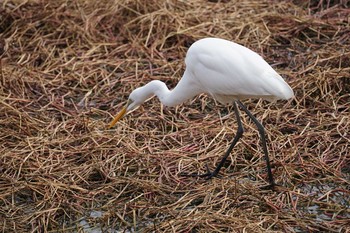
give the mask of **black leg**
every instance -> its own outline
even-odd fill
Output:
[[[216,176],[219,172],[222,167],[226,161],[232,150],[237,143],[240,138],[242,137],[244,130],[240,117],[236,102],[233,103],[233,104],[235,115],[237,120],[238,128],[235,136],[231,144],[227,150],[225,154],[216,168],[208,177],[209,178]]]
[[[230,146],[227,150],[225,154],[216,168],[212,173],[207,165],[207,172],[203,174],[196,174],[198,173],[190,174],[183,174],[181,175],[190,176],[205,177],[208,179],[209,179],[216,176],[219,172],[222,167],[230,154],[230,153],[238,141],[242,136],[244,131],[243,126],[241,121],[239,112],[237,106],[236,102],[233,103],[234,110],[238,125],[238,128],[235,136]]]
[[[275,185],[273,177],[271,170],[270,161],[268,155],[267,145],[266,144],[265,131],[263,126],[252,114],[243,104],[243,103],[238,100],[237,102],[238,102],[240,106],[247,114],[252,120],[256,125],[258,129],[261,139],[264,153],[265,157],[268,175],[269,183],[270,181],[270,186],[272,187]]]
[[[242,136],[244,131],[239,112],[237,106],[236,102],[239,102],[238,103],[241,107],[253,121],[256,125],[258,129],[261,139],[265,158],[267,167],[268,177],[270,184],[267,188],[273,188],[275,185],[271,169],[270,162],[268,155],[268,153],[265,135],[265,131],[263,126],[252,114],[245,106],[241,101],[237,100],[238,101],[235,101],[233,106],[238,125],[238,128],[235,136],[230,146],[216,168],[212,173],[207,165],[207,172],[203,174],[199,174],[195,173],[191,174],[181,174],[185,176],[190,176],[205,177],[209,179],[217,175],[227,159],[230,153],[238,141]]]

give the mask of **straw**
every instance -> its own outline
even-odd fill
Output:
[[[96,229],[107,232],[347,232],[349,226],[350,144],[350,70],[349,3],[345,1],[272,1],[249,0],[239,1],[164,1],[158,0],[80,1],[22,1],[8,0],[0,3],[0,56],[1,60],[0,115],[0,228],[2,232],[81,232]],[[276,183],[280,185],[275,191],[260,189],[268,183],[263,153],[255,126],[242,111],[245,133],[217,178],[210,180],[181,176],[181,173],[205,172],[207,163],[210,169],[214,169],[234,137],[237,127],[232,107],[222,106],[204,94],[176,107],[163,107],[155,97],[119,120],[112,129],[106,129],[107,125],[124,106],[131,91],[155,79],[163,80],[171,89],[177,84],[185,68],[184,58],[189,46],[195,41],[205,37],[218,37],[235,41],[257,52],[282,75],[295,91],[296,99],[271,103],[260,100],[243,101],[266,128],[271,162]]]

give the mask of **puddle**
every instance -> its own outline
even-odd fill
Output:
[[[307,222],[312,222],[313,227],[317,227],[318,224],[323,225],[327,225],[327,222],[333,222],[339,220],[343,220],[350,219],[350,190],[335,184],[329,183],[327,184],[305,184],[299,185],[297,189],[300,194],[294,195],[293,199],[298,199],[297,207],[299,217],[307,219]],[[138,222],[135,230],[134,226],[117,226],[119,225],[108,226],[100,224],[106,213],[98,210],[92,210],[76,223],[76,233],[83,231],[87,233],[101,233],[105,232],[116,233],[132,233],[136,232],[140,229],[153,225],[154,223],[150,221],[144,221]],[[297,226],[298,224],[292,228],[296,232],[305,232],[305,228],[302,226]],[[194,207],[193,205],[189,205],[184,209],[191,211]],[[337,231],[337,227],[335,224],[332,230]]]
[[[90,224],[88,220],[89,219],[96,220],[97,223],[101,217],[102,219],[105,212],[96,210],[91,210],[88,217],[84,217],[79,220],[77,224],[77,230],[73,232],[75,233],[79,233],[82,229],[84,233],[103,233],[107,232],[112,233],[130,233],[139,232],[133,228],[135,227],[122,227],[118,228],[114,225],[113,227],[109,227],[104,225],[103,227],[98,223]],[[137,228],[146,227],[153,224],[152,222],[148,221],[144,221],[140,223],[138,223]]]
[[[305,184],[298,187],[302,194],[306,194],[309,198],[309,203],[304,202],[305,206],[298,207],[301,209],[311,217],[314,216],[315,220],[319,222],[346,219],[350,219],[350,191],[343,187],[336,186],[335,184]]]

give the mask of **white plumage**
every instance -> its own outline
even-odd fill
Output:
[[[270,101],[278,99],[288,99],[294,96],[292,89],[283,79],[261,56],[249,49],[233,42],[222,39],[214,38],[205,38],[194,43],[188,50],[185,61],[186,65],[186,69],[183,76],[175,88],[170,91],[163,82],[156,80],[152,81],[144,86],[136,89],[129,95],[129,103],[127,111],[132,110],[154,95],[156,95],[165,106],[175,106],[184,102],[201,93],[207,93],[220,102],[226,104],[231,103],[235,100],[240,100],[250,98],[262,98]]]
[[[188,72],[188,78],[185,74],[183,81],[193,80],[203,92],[210,94],[220,102],[225,103],[232,103],[233,99],[263,98],[268,100],[281,99],[288,99],[293,97],[293,91],[283,79],[260,55],[245,47],[230,41],[214,38],[207,38],[198,41],[192,45],[188,51],[186,58],[186,75]]]
[[[241,125],[236,105],[237,102],[248,114],[257,125],[264,144],[265,138],[262,125],[256,120],[239,100],[250,98],[262,98],[270,101],[278,99],[288,99],[294,96],[293,90],[283,79],[261,56],[249,49],[243,46],[227,40],[215,38],[207,38],[196,41],[188,50],[185,61],[186,65],[186,69],[181,79],[175,88],[170,91],[163,82],[156,80],[150,82],[144,86],[137,88],[130,94],[129,99],[126,105],[110,124],[110,128],[125,114],[140,105],[155,94],[165,106],[175,106],[201,93],[207,93],[220,102],[224,104],[233,104],[240,129],[243,134],[243,128]],[[273,186],[273,180],[266,149],[266,142],[264,150],[267,162],[270,182]],[[236,136],[232,145],[224,157],[222,163],[224,162],[240,136]],[[222,165],[221,163],[213,173],[209,172],[200,176],[206,176],[211,177],[217,174]]]

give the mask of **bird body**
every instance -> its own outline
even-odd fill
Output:
[[[210,178],[217,175],[231,151],[243,133],[243,128],[238,111],[237,102],[257,126],[261,137],[266,160],[270,184],[273,186],[274,182],[270,166],[266,144],[264,129],[260,122],[256,119],[239,100],[250,98],[262,98],[270,101],[278,99],[288,99],[294,96],[293,90],[283,79],[261,56],[249,49],[243,46],[227,40],[215,38],[206,38],[197,41],[190,46],[185,59],[186,67],[185,71],[181,79],[174,89],[169,90],[165,84],[158,80],[154,80],[143,86],[132,91],[126,105],[123,109],[108,126],[111,127],[128,112],[137,107],[153,96],[156,95],[164,106],[175,106],[184,102],[201,93],[206,93],[212,96],[218,101],[224,104],[233,104],[236,118],[238,123],[238,129],[234,140],[214,172],[209,171],[201,176],[205,176]]]
[[[250,98],[261,98],[269,100],[282,99],[290,99],[293,95],[293,91],[283,79],[261,56],[249,49],[243,46],[227,40],[215,38],[205,38],[194,43],[188,51],[185,62],[191,78],[195,79],[203,91],[211,95],[220,102],[225,104],[230,103],[236,99],[240,100]]]
[[[206,93],[210,95],[219,102],[225,104],[230,104],[235,100],[241,100],[251,98],[262,98],[270,101],[278,99],[288,99],[294,96],[293,91],[287,83],[283,79],[261,56],[249,49],[243,46],[227,40],[216,38],[206,38],[195,42],[188,50],[185,61],[186,69],[183,76],[175,88],[171,92],[163,82],[156,80],[152,81],[144,86],[136,89],[131,93],[129,99],[132,101],[129,106],[129,110],[135,108],[154,95],[156,95],[165,106],[175,106],[184,102],[201,93]]]

